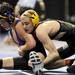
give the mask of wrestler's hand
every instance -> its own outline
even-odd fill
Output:
[[[28,66],[33,67],[31,60],[32,59],[29,59],[28,64]]]
[[[24,56],[25,52],[25,50],[22,50],[20,46],[18,49],[18,52],[20,56]]]

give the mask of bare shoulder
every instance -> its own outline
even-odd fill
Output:
[[[45,21],[38,26],[40,28],[41,27],[45,27],[49,26],[58,25],[60,23],[56,20],[48,20],[50,21]]]
[[[50,21],[46,21],[42,24],[45,24],[46,26],[49,25],[47,26],[52,25],[56,25],[60,23],[56,20],[48,20]]]
[[[15,26],[15,30],[20,33],[25,32],[24,27],[22,23],[23,22],[18,22]]]
[[[47,21],[39,25],[36,30],[36,34],[37,38],[44,41],[45,38],[48,38],[48,35],[52,36],[54,34],[59,30],[60,26],[60,25],[57,21],[51,20],[53,21]]]
[[[42,23],[37,27],[36,32],[47,32],[48,33],[56,28],[57,28],[57,31],[60,26],[59,22],[58,22],[55,20],[48,20],[50,21],[46,21]]]
[[[23,26],[22,23],[23,22],[18,22],[15,26],[16,29]]]

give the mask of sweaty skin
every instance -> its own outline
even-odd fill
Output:
[[[52,41],[50,37],[53,35],[59,30],[60,26],[58,22],[56,21],[47,21],[43,23],[37,27],[36,31],[36,35],[40,41],[41,41],[43,45],[48,51],[49,52],[48,55],[44,61],[44,64],[46,64],[53,61],[54,60],[56,60],[60,58],[57,50]],[[41,38],[41,36],[42,36],[42,37]]]
[[[28,50],[33,48],[36,44],[36,43],[32,35],[25,32],[24,28],[21,22],[17,24],[20,24],[15,26],[17,27],[15,27],[17,32],[19,33],[20,37],[22,37],[23,40],[24,38],[26,42],[24,46],[23,44],[20,48],[22,50]]]

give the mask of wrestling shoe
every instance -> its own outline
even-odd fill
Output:
[[[29,57],[32,63],[33,69],[34,74],[37,75],[42,75],[41,72],[42,74],[42,70],[44,66],[44,65],[39,57],[36,53],[37,52],[34,51],[30,52]]]

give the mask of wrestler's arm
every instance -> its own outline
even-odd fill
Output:
[[[25,50],[29,50],[33,48],[36,44],[36,43],[32,35],[25,32],[24,28],[21,22],[17,24],[19,24],[20,25],[16,25],[16,30],[20,35],[26,42],[25,44],[19,47],[20,49],[24,51]]]
[[[38,38],[42,43],[45,49],[46,48],[48,50],[48,54],[44,61],[44,64],[46,64],[53,60],[54,58],[56,60],[58,58],[55,58],[59,56],[59,55],[57,50],[51,39],[48,34],[44,29],[40,29],[39,31],[39,28],[36,32],[36,34]]]
[[[25,52],[21,49],[23,47],[19,47],[13,40],[11,36],[7,35],[4,39],[3,42],[7,45],[13,45],[11,46],[16,47],[20,56],[23,56]]]
[[[5,38],[3,40],[4,43],[8,45],[17,46],[14,42],[11,36],[9,35],[5,36]]]

